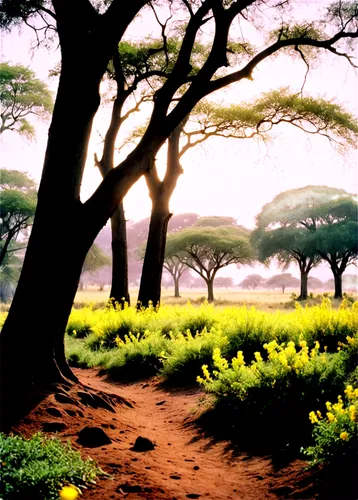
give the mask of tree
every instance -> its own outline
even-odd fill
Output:
[[[8,62],[0,63],[0,99],[1,109],[0,116],[1,120],[0,129],[0,135],[7,130],[11,131],[15,131],[28,137],[33,138],[35,134],[33,127],[27,118],[31,116],[35,116],[43,119],[49,118],[53,108],[53,102],[52,95],[46,84],[35,77],[35,73],[28,68],[21,65],[12,65]]]
[[[308,280],[308,288],[313,288],[311,289],[315,290],[318,288],[323,288],[324,285],[323,285],[322,281],[315,277],[309,277]]]
[[[187,269],[186,264],[179,259],[175,254],[171,256],[167,256],[165,257],[163,266],[165,270],[169,272],[173,279],[174,285],[174,297],[178,298],[180,297],[179,286],[180,279]]]
[[[91,274],[95,273],[100,269],[105,266],[110,266],[111,262],[110,258],[104,253],[98,245],[94,243],[91,247],[86,257],[83,265],[81,274],[87,273]]]
[[[299,286],[300,282],[301,281],[294,277],[292,277],[291,273],[281,273],[283,274],[276,275],[270,278],[266,281],[266,286],[269,288],[281,288],[282,290],[283,295],[285,292],[286,287],[294,287]]]
[[[252,288],[254,290],[265,282],[265,280],[261,275],[255,274],[251,274],[246,277],[239,285],[239,286],[243,288],[248,289]]]
[[[233,286],[233,278],[231,277],[216,277],[215,280],[215,286],[218,287],[224,287],[227,289]]]
[[[25,235],[27,228],[32,224],[36,206],[36,186],[33,180],[28,177],[25,173],[15,170],[0,169],[0,267],[2,266],[8,253],[18,251],[18,246],[14,245],[20,234]],[[24,247],[24,243],[19,246]]]
[[[213,287],[215,276],[219,270],[231,264],[250,264],[254,256],[249,241],[249,231],[239,227],[231,226],[223,226],[219,227],[200,227],[190,228],[168,236],[166,252],[166,258],[174,257],[181,262],[194,271],[205,281],[208,291],[208,301],[213,303],[214,299]]]
[[[169,76],[157,91],[149,123],[139,143],[122,163],[108,172],[92,196],[85,202],[80,201],[80,189],[93,120],[100,102],[99,86],[114,50],[138,12],[149,2],[145,0],[115,0],[93,4],[88,0],[68,3],[63,0],[18,0],[3,0],[0,9],[0,27],[7,29],[21,20],[39,30],[39,22],[45,21],[45,28],[56,28],[62,55],[60,79],[49,134],[34,223],[17,289],[0,338],[3,359],[1,364],[2,406],[7,412],[3,417],[3,423],[8,420],[8,413],[15,409],[14,394],[24,394],[46,383],[77,380],[67,363],[64,350],[64,332],[71,309],[85,257],[95,238],[135,181],[152,168],[157,153],[170,135],[202,98],[233,83],[252,77],[253,72],[260,63],[282,50],[289,50],[306,60],[306,46],[315,52],[321,49],[351,61],[349,42],[357,37],[357,14],[352,3],[337,4],[327,10],[324,17],[308,23],[290,22],[293,13],[285,10],[287,2],[266,1],[265,18],[270,30],[263,48],[248,47],[243,36],[235,34],[235,43],[229,42],[230,27],[238,17],[262,33],[261,14],[261,0],[230,2],[206,0],[202,2],[163,3],[169,9],[168,21],[160,26],[165,44],[167,28],[178,27],[178,18],[186,23],[181,33],[181,46]],[[205,26],[210,32],[210,47],[198,72],[191,75],[194,44]],[[54,292],[46,293],[49,269],[57,285]],[[42,296],[40,311],[37,301]],[[56,316],[52,313],[56,303]],[[68,246],[68,241],[77,243]]]
[[[340,204],[339,201],[337,207],[341,209],[340,213],[342,216],[341,222],[331,222],[321,225],[315,230],[311,232],[311,244],[316,250],[323,260],[327,261],[333,273],[334,283],[334,299],[341,299],[343,294],[342,285],[342,276],[347,267],[356,262],[358,254],[358,224],[357,201],[352,198],[352,202],[344,203]],[[346,214],[346,220],[343,219]]]

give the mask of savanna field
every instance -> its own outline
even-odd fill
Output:
[[[66,354],[71,366],[77,369],[96,369],[108,382],[118,386],[157,379],[161,387],[184,390],[197,390],[202,394],[194,409],[196,425],[215,438],[238,444],[239,448],[254,454],[269,453],[273,450],[284,450],[285,460],[301,459],[313,471],[344,470],[347,495],[341,498],[354,498],[356,485],[354,469],[357,461],[358,363],[358,302],[347,296],[340,304],[322,296],[305,305],[292,301],[280,304],[278,295],[277,300],[263,304],[257,299],[255,305],[229,305],[224,299],[220,306],[194,299],[183,304],[167,304],[138,311],[133,306],[121,308],[111,302],[106,306],[80,301],[72,311],[66,330]],[[10,493],[20,478],[11,475],[20,454],[19,437],[14,444],[10,438],[2,437],[3,473]],[[58,498],[58,484],[83,486],[87,474],[90,481],[102,471],[93,463],[78,465],[81,474],[64,475],[59,483],[54,482],[46,498]],[[43,449],[45,437],[41,434],[34,437],[35,449]],[[49,486],[43,474],[32,470],[29,475]],[[50,442],[60,456],[58,444]],[[153,498],[148,495],[129,498]],[[3,498],[19,498],[10,494]],[[2,322],[7,313],[1,313]],[[326,498],[317,496],[301,498]],[[59,468],[62,459],[57,459]]]

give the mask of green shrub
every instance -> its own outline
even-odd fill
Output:
[[[315,465],[319,463],[323,463],[327,465],[334,462],[345,460],[351,460],[354,456],[357,460],[356,454],[358,447],[358,388],[354,389],[352,385],[348,385],[345,390],[345,402],[340,394],[337,403],[333,404],[329,401],[326,402],[326,414],[324,418],[321,411],[311,411],[309,415],[310,420],[314,427],[312,434],[315,444],[302,450],[305,455],[309,457],[311,465]]]
[[[20,436],[6,436],[0,433],[0,453],[2,464],[0,471],[0,496],[5,500],[9,500],[17,498],[36,500],[58,500],[59,492],[64,485],[71,484],[81,488],[94,481],[97,475],[103,473],[96,465],[92,459],[82,460],[79,452],[72,450],[70,443],[62,444],[58,438],[46,438],[41,433],[37,433],[30,439],[25,439]]]

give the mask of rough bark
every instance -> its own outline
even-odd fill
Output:
[[[160,180],[155,167],[146,174],[146,178],[150,196],[152,201],[152,209],[148,236],[144,259],[137,303],[139,307],[148,307],[150,300],[155,306],[160,304],[161,292],[161,284],[164,261],[168,222],[171,216],[169,209],[169,204],[171,196],[174,190],[178,179],[182,172],[182,168],[180,164],[179,145],[180,135],[187,120],[187,118],[174,130],[168,139],[167,168],[163,181]]]
[[[209,303],[215,302],[214,301],[214,290],[213,292],[214,279],[209,279],[206,281],[207,285],[208,293],[208,297],[207,299]]]
[[[300,292],[299,300],[306,300],[308,296],[308,275],[309,271],[301,271],[301,275]]]
[[[167,228],[169,220],[171,216],[166,198],[157,197],[153,199],[153,204],[151,216],[148,236],[138,296],[138,307],[147,307],[151,301],[155,307],[160,304],[161,292],[161,283],[165,253],[165,248],[167,233]]]
[[[174,297],[176,298],[180,298],[179,280],[179,277],[173,276],[174,286]]]
[[[126,301],[130,305],[130,300],[128,280],[128,259],[127,248],[126,225],[123,203],[121,203],[116,209],[111,218],[112,244],[111,242],[112,252],[112,281],[110,297],[123,306]]]

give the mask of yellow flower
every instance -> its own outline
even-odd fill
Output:
[[[307,346],[307,342],[303,340],[299,342],[300,347],[302,348],[306,348]]]
[[[258,362],[262,361],[262,357],[260,353],[261,352],[255,352],[254,355],[257,362]]]
[[[315,344],[315,349],[317,349],[317,351],[320,347],[320,345],[318,341],[316,341]]]
[[[76,487],[72,485],[68,485],[63,487],[59,494],[61,500],[74,500],[78,497],[79,493]]]
[[[348,440],[349,436],[349,434],[348,433],[344,431],[345,432],[340,433],[340,438],[345,441],[346,440]]]
[[[318,422],[318,419],[314,411],[311,411],[309,414],[309,418],[312,424],[314,424]]]
[[[315,413],[317,413],[317,416],[321,419],[322,419],[322,415],[320,411],[319,410]]]
[[[327,420],[328,418],[329,422],[333,422],[337,420],[336,419],[334,415],[330,412],[327,412]]]

